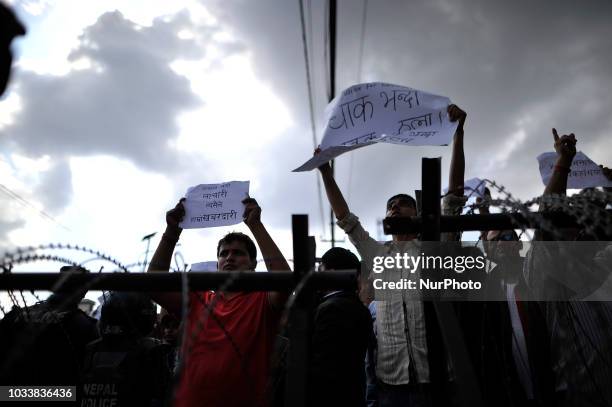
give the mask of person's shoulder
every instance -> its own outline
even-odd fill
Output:
[[[78,309],[74,310],[73,317],[78,319],[84,323],[89,324],[94,324],[94,326],[97,322],[97,320],[96,319],[92,317],[82,310],[77,308]]]
[[[75,325],[80,329],[82,333],[87,335],[93,340],[99,336],[97,326],[98,321],[83,311],[78,308],[73,314],[69,321]]]
[[[416,239],[408,240],[396,241],[392,240],[386,241],[381,244],[390,250],[402,251],[413,250],[417,250],[421,248],[423,241]]]
[[[333,294],[326,298],[320,303],[318,307],[320,310],[337,309],[339,308],[344,309],[363,309],[368,313],[367,309],[359,299],[357,295],[353,293],[343,292],[339,292]]]

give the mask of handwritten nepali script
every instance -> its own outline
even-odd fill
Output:
[[[607,179],[600,168],[582,152],[577,152],[572,162],[568,176],[567,184],[567,188],[574,189],[579,189],[593,187],[612,187],[612,182]],[[539,165],[540,174],[544,185],[547,185],[552,175],[557,158],[557,153],[553,152],[548,152],[539,155],[537,158]]]
[[[309,171],[346,152],[377,143],[386,143],[417,146],[424,145],[449,145],[458,125],[449,121],[447,110],[450,100],[445,97],[402,86],[378,82],[355,85],[345,90],[326,107],[326,124],[321,145],[321,152],[293,171]]]
[[[217,184],[202,184],[189,188],[185,196],[186,200],[183,202],[186,213],[183,221],[179,226],[186,229],[195,228],[202,228],[233,225],[241,222],[244,211],[244,206],[241,201],[248,196],[249,186],[249,181],[234,181],[230,182]]]

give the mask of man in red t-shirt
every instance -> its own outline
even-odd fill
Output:
[[[185,320],[188,325],[187,335],[183,342],[180,380],[174,401],[175,406],[236,407],[267,407],[266,393],[269,365],[281,311],[288,294],[281,292],[190,292],[189,303],[189,312]],[[245,234],[232,232],[219,241],[217,249],[218,270],[228,272],[237,271],[255,271],[257,251],[255,243]],[[254,199],[248,198],[243,201],[245,205],[244,220],[261,249],[268,271],[290,271],[289,265],[261,222],[261,209]],[[167,227],[149,266],[148,272],[168,272],[173,252],[182,230],[178,225],[184,216],[185,211],[181,200],[166,216]],[[156,293],[151,297],[169,311],[179,315],[181,307],[181,293]]]

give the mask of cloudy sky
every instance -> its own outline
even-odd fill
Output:
[[[16,64],[11,85],[0,103],[0,177],[2,185],[21,198],[0,190],[0,249],[54,242],[77,243],[105,252],[127,264],[142,260],[145,247],[142,236],[164,229],[164,214],[191,185],[250,179],[251,193],[263,207],[263,220],[287,257],[292,258],[290,225],[292,212],[309,214],[311,235],[329,239],[327,199],[322,220],[316,173],[291,173],[313,153],[299,6],[299,1],[245,0],[224,1],[108,0],[9,0],[28,30],[28,35],[15,42]],[[382,81],[404,85],[446,96],[469,113],[466,125],[466,176],[494,179],[520,199],[529,199],[543,192],[535,156],[552,148],[551,128],[578,136],[578,148],[599,164],[611,165],[612,101],[612,3],[605,1],[472,1],[434,0],[417,2],[344,0],[338,2],[337,91],[359,82]],[[445,185],[451,147],[409,147],[381,144],[343,155],[337,161],[337,180],[350,206],[374,236],[378,236],[377,220],[383,217],[386,198],[393,194],[420,188],[420,157],[442,156]],[[311,64],[317,140],[321,138],[326,100],[324,0],[309,0],[305,14]],[[229,230],[247,231],[243,224],[234,227],[184,231],[179,248],[187,263],[214,259],[216,240]],[[28,264],[22,270],[56,269],[58,265]],[[320,242],[318,253],[330,247]]]

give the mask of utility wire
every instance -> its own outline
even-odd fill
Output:
[[[357,82],[360,83],[362,79],[362,64],[364,47],[365,37],[366,24],[367,18],[368,0],[364,0],[364,3],[362,17],[361,31],[360,42],[360,48],[358,58]]]
[[[331,92],[332,92],[330,84],[329,51],[330,53],[329,44],[329,33],[328,29],[329,25],[329,9],[330,8],[326,7],[324,17],[324,27],[325,25],[324,33],[324,48],[325,46],[324,52],[325,80],[327,99],[331,102]]]
[[[34,210],[43,218],[54,223],[64,229],[70,231],[68,228],[60,223],[53,217],[44,211],[40,210],[33,204],[10,189],[4,185],[0,183],[0,191],[4,192],[6,195],[15,200],[23,206],[28,207]]]
[[[299,9],[300,7],[300,16],[302,35],[306,77],[308,93],[309,107],[311,130],[313,145],[313,150],[317,148],[318,144],[316,134],[316,129],[314,111],[314,104],[312,90],[312,81],[310,69],[310,60],[308,50],[308,44],[306,30],[306,25],[304,13],[304,0],[300,0]],[[324,214],[321,183],[320,179],[317,175],[316,177],[320,216],[322,226],[322,230],[324,230]],[[309,7],[309,16],[311,16],[311,12]],[[312,33],[310,29],[308,33]],[[312,23],[310,25],[311,28]]]
[[[328,99],[330,103],[335,97],[336,81],[336,60],[337,26],[337,0],[329,0],[329,6],[327,16],[327,25],[329,32],[329,37],[326,42],[329,52],[329,65],[328,67],[329,77]],[[331,236],[330,240],[332,249],[335,245],[335,225],[333,209],[330,209],[330,232]],[[334,175],[334,158],[330,162],[331,174],[333,178]]]
[[[365,35],[367,16],[368,4],[368,0],[364,0],[364,5],[362,11],[361,33],[360,36],[359,49],[357,65],[358,66],[357,73],[357,79],[356,83],[361,83],[363,79],[362,78],[363,53],[364,49]],[[352,186],[352,182],[354,159],[354,153],[350,155],[349,167],[348,182],[348,192],[347,196],[349,203],[351,198]]]

